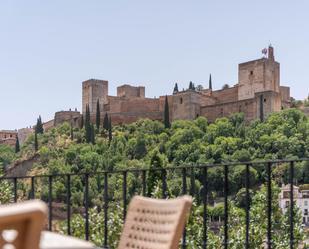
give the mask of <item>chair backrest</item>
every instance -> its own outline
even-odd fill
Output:
[[[189,196],[184,196],[176,199],[162,200],[147,198],[139,196],[135,196],[130,203],[123,230],[119,244],[118,249],[129,249],[133,248],[146,249],[174,249],[178,248],[180,239],[182,235],[192,203],[192,198]]]
[[[47,212],[47,207],[43,202],[36,200],[13,204],[0,206],[0,248],[28,249],[39,249],[40,239],[41,232],[44,226]]]

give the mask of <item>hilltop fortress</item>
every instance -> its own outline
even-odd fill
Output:
[[[140,86],[122,85],[117,88],[117,96],[110,96],[108,93],[108,81],[95,79],[91,79],[87,80],[82,83],[82,113],[76,110],[62,111],[56,112],[54,119],[45,123],[43,128],[48,129],[67,121],[76,127],[80,125],[82,115],[86,113],[86,106],[89,106],[91,120],[95,123],[97,105],[98,99],[100,106],[101,116],[108,114],[114,124],[122,124],[129,123],[146,118],[153,120],[163,120],[165,100],[166,96],[168,100],[170,118],[172,121],[180,119],[192,120],[200,116],[206,117],[210,122],[214,122],[218,118],[223,117],[227,117],[234,113],[243,112],[246,121],[258,119],[263,120],[271,113],[290,107],[291,103],[290,92],[290,88],[280,84],[280,65],[275,59],[273,46],[269,46],[268,50],[264,50],[269,56],[255,60],[239,64],[238,69],[238,83],[231,87],[226,86],[220,90],[213,90],[211,79],[207,89],[193,88],[181,91],[174,89],[174,93],[161,96],[158,98],[149,98],[145,97],[145,86]],[[0,143],[5,141],[1,137],[6,137],[7,131],[0,131]],[[10,144],[14,143],[10,139]]]
[[[263,119],[271,113],[279,111],[290,106],[290,88],[280,85],[280,64],[275,61],[274,50],[271,46],[268,49],[268,57],[263,58],[239,64],[238,75],[238,83],[232,87],[226,87],[221,90],[213,90],[211,80],[207,89],[190,89],[182,91],[175,91],[170,95],[166,95],[168,97],[170,120],[185,119],[191,120],[201,116],[205,117],[211,122],[220,117],[226,117],[238,112],[243,112],[247,121],[258,119]],[[157,98],[145,98],[145,87],[141,86],[132,86],[125,84],[117,88],[117,96],[112,96],[108,95],[108,81],[93,79],[82,82],[82,112],[85,113],[88,104],[91,115],[91,120],[95,121],[97,102],[99,99],[101,115],[107,113],[112,119],[113,123],[120,124],[133,122],[142,118],[148,118],[154,120],[162,120],[164,111],[165,95]],[[55,119],[56,123],[64,121]]]

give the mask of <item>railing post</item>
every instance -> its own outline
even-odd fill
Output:
[[[290,164],[290,249],[293,249],[294,247],[294,185],[293,187],[294,181],[294,161],[291,161]]]
[[[191,169],[190,186],[191,184],[190,189],[190,195],[194,197],[195,195],[195,191],[196,193],[195,188],[195,170],[193,166]]]
[[[17,194],[17,177],[14,177],[13,180],[13,185],[14,197],[14,201],[16,204],[17,200],[17,197],[18,199]]]
[[[229,238],[228,237],[228,165],[224,165],[224,249],[228,249]]]
[[[31,186],[30,199],[34,199],[35,195],[35,191],[34,187],[35,189],[34,184],[34,178],[32,175],[31,180]]]
[[[142,192],[143,196],[146,196],[146,170],[143,170],[142,173]]]
[[[207,224],[208,220],[207,207],[208,189],[208,178],[207,180],[208,174],[208,168],[206,167],[204,168],[203,169],[203,188],[204,190],[202,194],[203,208],[203,249],[206,249],[207,247],[207,238],[208,240],[207,233]]]
[[[166,171],[164,168],[162,171],[162,198],[165,199],[167,198],[167,188],[166,175]]]
[[[48,205],[49,209],[48,222],[48,227],[49,231],[52,231],[52,179],[53,181],[52,176],[49,176],[48,179]]]
[[[85,238],[88,242],[89,238],[89,175],[87,172],[85,175]]]
[[[67,210],[67,231],[68,235],[71,235],[71,177],[68,173],[67,178],[67,196],[66,200]]]
[[[104,174],[104,243],[103,247],[104,249],[108,249],[109,248],[107,242],[108,244],[108,174],[106,171]]]
[[[271,219],[272,213],[272,197],[271,174],[272,170],[271,172],[272,163],[268,163],[267,166],[267,243],[268,249],[271,249],[272,247],[272,223]]]
[[[250,169],[250,165],[248,163],[246,166],[246,179],[245,183],[246,191],[246,235],[245,248],[248,249],[249,247],[249,230],[250,212],[249,214],[250,202],[249,204],[250,200],[249,185]]]
[[[187,194],[187,183],[186,179],[187,175],[186,168],[183,168],[182,173],[182,194],[185,195]],[[186,235],[186,228],[184,228],[182,242],[182,249],[186,249],[187,248],[186,237],[187,233]]]
[[[127,171],[124,171],[123,174],[123,221],[125,221],[127,209]]]

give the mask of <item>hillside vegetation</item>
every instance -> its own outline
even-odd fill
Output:
[[[244,225],[244,206],[245,168],[241,162],[274,159],[293,159],[309,157],[309,120],[302,112],[295,109],[289,109],[270,115],[265,122],[256,121],[249,124],[245,124],[243,114],[239,113],[227,118],[217,119],[215,123],[209,124],[206,118],[200,117],[193,121],[175,120],[169,128],[165,128],[162,122],[147,120],[141,120],[131,124],[113,127],[110,133],[103,128],[95,129],[95,136],[90,143],[86,143],[85,129],[73,128],[67,123],[38,135],[38,151],[35,153],[35,136],[31,136],[21,148],[20,152],[16,154],[8,147],[0,146],[0,163],[6,165],[15,160],[29,157],[36,153],[40,154],[40,160],[28,174],[51,174],[97,172],[119,170],[155,168],[164,168],[172,166],[195,165],[228,162],[240,162],[240,166],[231,167],[229,172],[230,212],[236,213],[240,220],[231,220],[237,229],[241,229],[240,224]],[[102,174],[90,178],[90,205],[94,208],[90,216],[94,219],[91,229],[97,229],[93,233],[98,235],[93,238],[96,243],[101,244],[102,220],[100,210],[102,206],[103,189],[104,183]],[[223,198],[223,167],[215,167],[208,170],[209,188],[209,205],[208,209],[210,216],[216,219],[223,216],[223,205],[212,206]],[[121,225],[122,191],[122,174],[110,174],[109,179],[109,198],[113,208],[112,216],[116,225],[109,233],[112,238],[116,238],[119,234]],[[250,181],[252,201],[255,205],[252,211],[254,216],[266,209],[265,202],[266,196],[262,186],[265,182],[265,167],[263,165],[250,168]],[[188,192],[195,191],[196,205],[194,211],[196,216],[201,215],[202,185],[203,180],[200,170],[194,169],[187,173]],[[72,203],[75,210],[84,205],[84,178],[75,176],[72,180]],[[182,180],[182,170],[167,173],[168,195],[172,197],[181,194]],[[162,176],[157,173],[148,173],[147,178],[147,195],[161,197]],[[273,168],[274,188],[278,192],[278,185],[288,182],[289,172],[289,164],[280,164]],[[61,203],[66,201],[66,185],[65,178],[60,177],[54,182],[53,201]],[[295,177],[298,184],[303,185],[309,182],[309,162],[296,163],[295,170]],[[136,173],[128,173],[128,198],[141,192],[141,175]],[[36,182],[37,186],[35,196],[47,200],[47,179],[41,179]],[[79,228],[83,223],[83,216],[76,216],[72,226],[76,236],[83,236]],[[25,182],[20,185],[20,194],[26,198],[30,190],[29,183]],[[275,201],[274,205],[282,221],[278,226],[282,228],[288,223],[288,219],[279,212],[278,205]],[[261,233],[257,244],[262,243],[266,230],[263,224],[263,229],[257,229],[251,233]],[[201,219],[192,221],[191,227],[192,231],[202,228]],[[210,234],[215,242],[212,248],[219,248],[220,237]],[[241,241],[234,241],[237,248],[242,248]],[[284,233],[278,236],[278,244],[286,234]],[[260,224],[266,222],[266,216],[262,215]],[[300,225],[296,233],[301,238]],[[192,236],[192,249],[196,245]],[[240,235],[235,231],[235,240]]]

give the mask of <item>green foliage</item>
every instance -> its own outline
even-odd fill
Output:
[[[0,163],[4,166],[14,161],[34,154],[33,143],[37,140],[40,159],[34,169],[46,174],[77,173],[138,168],[162,168],[174,166],[229,162],[242,162],[258,160],[291,158],[295,159],[309,157],[309,120],[302,112],[295,109],[284,110],[269,116],[264,122],[256,121],[249,124],[245,123],[243,114],[235,114],[228,118],[220,118],[210,125],[205,117],[200,117],[193,121],[185,120],[178,120],[170,124],[170,128],[166,128],[163,122],[147,120],[140,120],[134,123],[111,127],[111,118],[103,120],[108,120],[108,133],[101,130],[87,140],[87,127],[91,127],[90,122],[89,107],[87,107],[84,129],[74,128],[74,140],[71,139],[71,126],[67,123],[47,131],[43,134],[34,134],[24,143],[19,153],[15,154],[12,148],[0,144]],[[243,237],[244,208],[245,165],[229,167],[229,184],[231,204],[231,227],[236,227],[231,233],[233,244],[232,248],[242,248],[239,243]],[[251,218],[254,225],[252,229],[252,238],[257,238],[257,242],[252,247],[258,245],[259,241],[265,234],[264,221],[265,196],[258,190],[265,178],[265,167],[250,167],[251,207]],[[224,174],[223,167],[212,167],[208,169],[209,204],[217,203],[222,201],[223,180]],[[104,183],[102,177],[90,177],[89,182],[90,186],[91,208],[102,206],[102,190]],[[147,173],[147,194],[160,197],[162,192],[162,170]],[[176,170],[167,174],[167,180],[168,192],[170,196],[176,196],[182,194],[182,170]],[[117,206],[122,196],[121,188],[124,180],[116,174],[109,177],[109,197],[112,204]],[[84,186],[84,180],[77,177],[72,180],[72,203],[78,212],[78,207],[83,206]],[[309,162],[295,163],[295,177],[298,184],[309,184]],[[128,173],[128,198],[141,193],[141,174]],[[203,179],[199,170],[187,172],[188,192],[194,188],[196,193],[200,191]],[[198,218],[202,211],[200,206],[201,200],[201,193],[196,198],[196,208],[192,211],[196,220],[187,228],[201,235],[202,221]],[[281,164],[273,168],[273,174],[277,183],[287,182],[289,178],[289,165]],[[59,178],[54,186],[53,197],[55,201],[65,201],[66,181]],[[215,219],[222,219],[222,204],[207,208]],[[42,186],[37,197],[48,198],[47,180],[42,179]],[[221,238],[210,232],[208,237],[212,239],[213,248],[221,248]],[[287,221],[277,209],[275,214],[279,216],[278,221],[282,223],[278,228],[285,230],[283,226]],[[194,241],[194,236],[188,233],[190,248],[200,248],[194,245],[200,241]],[[286,241],[284,233],[278,233],[278,241]],[[111,207],[110,212],[117,214]],[[99,210],[93,212],[100,214]],[[281,248],[286,248],[284,243]]]

